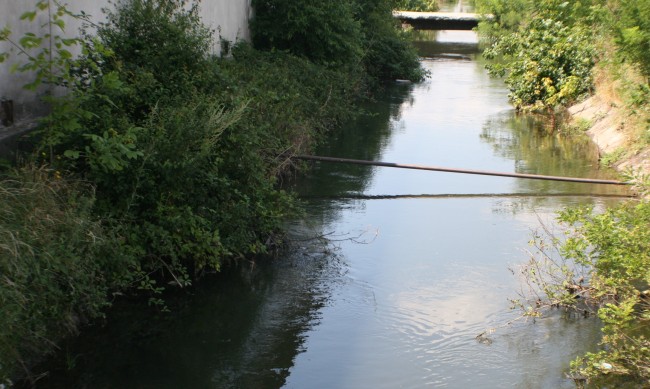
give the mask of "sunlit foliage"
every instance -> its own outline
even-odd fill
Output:
[[[551,1],[529,2],[525,1],[505,2],[497,0],[482,2],[480,8],[496,15],[495,20],[483,22],[482,31],[488,35],[489,46],[485,49],[485,56],[495,61],[487,65],[490,73],[497,76],[504,77],[510,91],[510,100],[519,109],[546,112],[553,117],[557,108],[564,107],[574,102],[592,90],[592,80],[591,73],[595,60],[595,50],[587,17],[589,9],[586,4]]]
[[[398,0],[394,2],[396,3],[393,7],[398,10],[414,11],[421,12],[434,12],[439,10],[438,0]]]

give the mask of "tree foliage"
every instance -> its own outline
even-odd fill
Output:
[[[393,3],[388,0],[373,1],[365,0],[348,0],[333,2],[314,2],[303,0],[254,0],[253,4],[256,11],[255,18],[251,25],[254,46],[263,50],[282,50],[331,67],[346,67],[352,70],[368,74],[372,80],[381,79],[409,79],[415,81],[421,80],[424,76],[417,59],[417,54],[397,25],[392,16]]]
[[[565,107],[592,90],[591,70],[594,64],[594,49],[588,37],[587,29],[583,27],[569,27],[553,19],[535,19],[526,25],[526,32],[518,32],[504,36],[484,52],[488,59],[500,59],[496,62],[488,65],[488,69],[492,75],[504,77],[510,90],[509,99],[519,109],[526,109],[536,111],[547,111],[552,114],[557,107]]]
[[[482,39],[488,39],[493,41],[503,34],[515,31],[524,21],[528,12],[531,8],[532,4],[532,0],[514,0],[510,1],[496,0],[476,0],[476,6],[477,12],[485,14],[493,14],[493,20],[489,22],[484,22],[479,24],[479,30]]]
[[[516,105],[526,108],[550,110],[572,103],[592,88],[590,71],[600,55],[595,49],[598,42],[607,40],[612,35],[618,48],[617,54],[621,59],[636,64],[647,80],[650,74],[650,4],[646,1],[620,0],[588,0],[577,2],[554,0],[533,1],[529,0],[477,0],[478,11],[494,14],[495,19],[482,22],[479,29],[489,46],[485,54],[491,59],[500,61],[488,67],[494,75],[504,76],[511,92],[510,97]]]
[[[567,106],[591,91],[592,87],[591,71],[595,62],[595,49],[589,21],[590,1],[574,3],[549,0],[534,2],[523,0],[510,2],[499,0],[487,0],[479,3],[479,9],[496,15],[494,21],[483,21],[480,29],[488,38],[489,45],[485,51],[485,56],[495,61],[487,65],[490,73],[497,76],[504,77],[510,91],[509,98],[518,109],[548,112],[553,116],[557,108]]]
[[[616,17],[613,26],[616,36],[616,41],[620,46],[623,57],[637,64],[650,84],[650,3],[646,1],[622,0],[618,0],[613,3],[615,3]]]
[[[626,376],[640,382],[650,382],[650,341],[648,337],[647,326],[650,321],[650,279],[650,203],[645,201],[638,204],[628,203],[622,206],[610,209],[602,214],[595,214],[581,209],[566,211],[561,216],[561,220],[567,223],[573,230],[563,248],[566,256],[576,261],[587,262],[592,268],[589,286],[589,297],[598,302],[598,316],[604,323],[602,340],[603,350],[596,353],[590,353],[574,361],[572,366],[576,373],[591,378],[600,376],[615,375]]]
[[[400,10],[422,12],[434,12],[439,10],[438,0],[396,0],[395,3],[394,8]]]
[[[255,18],[251,25],[253,36],[253,42],[256,48],[270,50],[285,50],[297,55],[305,57],[315,62],[337,66],[345,65],[354,66],[360,61],[362,54],[362,34],[360,22],[354,18],[355,12],[355,1],[351,0],[328,2],[319,2],[288,0],[255,0],[253,4],[255,11]]]

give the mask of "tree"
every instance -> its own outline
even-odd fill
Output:
[[[394,8],[400,10],[412,11],[423,12],[434,12],[439,10],[439,6],[437,0],[397,0],[395,3]]]
[[[592,79],[591,72],[595,62],[595,52],[592,30],[589,24],[592,3],[598,2],[598,0],[574,3],[551,0],[532,2],[521,0],[510,3],[503,0],[485,0],[479,3],[481,11],[495,13],[495,20],[482,22],[480,29],[484,34],[488,34],[488,46],[484,53],[487,58],[495,60],[486,67],[492,75],[504,77],[510,91],[510,99],[517,109],[546,112],[551,116],[555,128],[555,113],[557,109],[571,104],[592,90]]]
[[[646,1],[626,0],[619,0],[617,11],[617,17],[613,27],[616,35],[616,40],[620,47],[623,58],[635,62],[650,83],[650,2]]]
[[[419,82],[424,75],[420,67],[417,54],[392,16],[393,2],[389,0],[370,1],[366,0],[352,0],[317,2],[305,0],[254,0],[256,15],[251,25],[254,46],[258,49],[272,51],[285,51],[331,68],[345,68],[355,71],[364,72],[372,79],[394,79],[401,78]]]
[[[287,51],[296,55],[305,57],[315,62],[332,66],[354,66],[359,63],[363,52],[361,27],[359,21],[354,19],[354,8],[355,4],[354,0],[331,1],[285,0],[254,0],[255,17],[251,24],[252,40],[256,48],[264,50],[278,50]]]

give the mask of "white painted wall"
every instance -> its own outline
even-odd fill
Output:
[[[240,40],[249,40],[250,36],[248,24],[252,14],[251,0],[200,0],[201,16],[205,24],[216,31],[215,40],[214,54],[220,54],[220,38],[233,42]],[[25,56],[19,54],[17,50],[6,42],[0,42],[0,52],[12,52],[9,60],[0,64],[0,99],[9,99],[14,101],[16,120],[39,116],[43,112],[38,103],[38,94],[30,91],[25,91],[21,86],[30,81],[30,74],[12,73],[10,69],[17,62],[24,62]],[[11,38],[17,40],[29,31],[41,36],[45,31],[40,31],[39,26],[45,24],[47,16],[42,13],[40,18],[32,22],[20,20],[20,16],[25,12],[33,10],[38,0],[0,0],[0,28],[9,27],[12,32]],[[86,14],[91,15],[93,22],[101,22],[105,20],[101,8],[111,7],[109,0],[61,0],[62,3],[67,3],[70,10],[76,12],[83,10]],[[77,19],[66,19],[66,30],[65,35],[76,36],[81,24]]]

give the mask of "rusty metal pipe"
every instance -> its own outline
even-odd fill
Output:
[[[609,180],[581,178],[541,175],[533,174],[511,173],[489,171],[465,169],[407,164],[361,160],[342,158],[317,156],[295,155],[292,159],[339,163],[344,163],[362,165],[386,167],[409,169],[432,171],[467,174],[508,177],[530,179],[594,184],[617,185],[631,185],[631,182],[626,182],[614,180]]]

